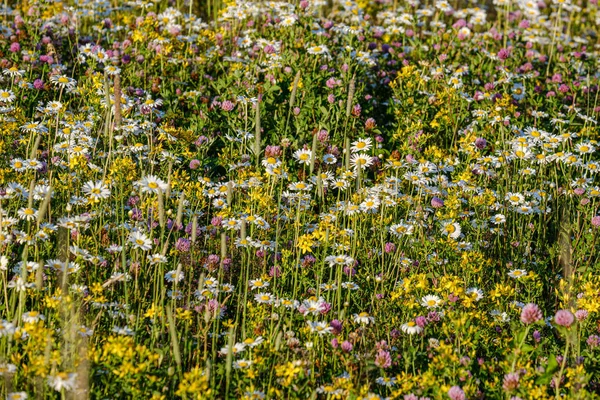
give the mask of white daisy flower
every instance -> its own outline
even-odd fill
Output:
[[[354,153],[361,152],[365,152],[371,149],[372,145],[372,141],[371,138],[364,138],[356,141],[352,143],[351,151]]]
[[[163,192],[167,190],[168,184],[159,178],[153,175],[149,175],[139,180],[141,181],[136,182],[136,185],[140,186],[143,193],[158,193],[159,191]]]
[[[441,298],[435,295],[425,295],[421,300],[421,305],[429,309],[438,308],[441,304]]]
[[[401,330],[405,333],[411,335],[418,334],[422,332],[424,330],[413,321],[409,321],[401,326]]]
[[[129,242],[133,244],[133,248],[139,249],[145,251],[150,250],[152,247],[152,240],[145,235],[137,231],[136,232],[132,232],[129,237]]]

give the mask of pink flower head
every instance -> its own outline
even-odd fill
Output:
[[[566,327],[568,327],[572,325],[575,319],[574,315],[568,310],[559,310],[556,314],[554,319],[556,324]]]
[[[191,160],[189,165],[190,169],[194,170],[198,168],[200,165],[200,161],[196,159],[192,159],[194,160]]]
[[[339,335],[342,331],[343,327],[343,323],[336,319],[335,319],[330,322],[330,327],[334,330],[331,332],[335,335]]]
[[[439,208],[444,206],[444,200],[438,197],[434,197],[431,201],[431,204],[433,208]]]
[[[523,323],[527,325],[534,323],[543,318],[543,316],[538,306],[533,303],[529,303],[524,306],[522,310],[520,318]]]
[[[329,78],[326,82],[326,86],[331,89],[333,89],[338,83],[338,82],[335,78],[331,77],[333,78]]]
[[[552,82],[555,83],[562,83],[562,75],[558,73],[552,76]]]
[[[385,244],[385,252],[388,253],[393,253],[396,249],[396,247],[394,243],[389,242]]]
[[[503,386],[502,386],[505,391],[511,391],[518,388],[519,384],[519,374],[517,373],[510,373],[506,375],[505,374],[503,381]]]
[[[319,142],[323,143],[323,144],[327,142],[329,138],[329,134],[327,130],[323,129],[317,133],[317,135]]]
[[[586,319],[587,318],[589,314],[587,310],[582,309],[575,311],[575,316],[578,321],[582,321]]]
[[[595,348],[599,346],[600,346],[600,337],[596,335],[590,335],[586,341],[587,345],[591,348]]]
[[[345,341],[341,344],[341,348],[344,352],[348,352],[347,353],[352,351],[353,347],[352,343],[349,342],[349,341]]]
[[[228,100],[226,100],[221,104],[221,108],[225,111],[232,111],[235,106],[234,103]]]
[[[452,386],[448,391],[448,395],[451,400],[465,400],[466,396],[463,390],[458,386]]]
[[[365,123],[365,130],[370,130],[375,128],[376,127],[376,123],[375,119],[371,118],[368,118]]]
[[[505,60],[509,58],[510,56],[510,50],[506,49],[501,49],[498,53],[498,58],[501,60]]]
[[[375,358],[375,365],[381,368],[389,368],[392,364],[392,360],[389,352],[388,352],[384,350],[380,350],[377,354]]]
[[[42,89],[44,86],[44,82],[40,79],[36,79],[33,84],[34,88],[38,90]]]
[[[272,145],[268,145],[265,149],[265,156],[268,157],[279,157],[282,153],[281,147],[280,146]]]
[[[476,138],[475,143],[476,148],[479,149],[483,149],[487,146],[487,142],[484,138],[478,137],[480,138]]]

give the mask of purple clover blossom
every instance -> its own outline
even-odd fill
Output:
[[[482,138],[480,137],[475,140],[475,144],[476,148],[480,150],[484,149],[487,145],[487,142],[485,138]]]
[[[538,321],[543,318],[543,316],[538,306],[533,303],[529,303],[523,307],[520,318],[522,323],[526,325],[532,324]]]
[[[450,399],[453,400],[466,400],[466,396],[463,390],[458,386],[454,386],[449,389],[447,393]]]
[[[519,378],[520,378],[518,373],[510,373],[505,375],[503,380],[503,384],[502,386],[505,391],[511,391],[517,389],[519,386]]]
[[[596,335],[590,335],[586,341],[587,345],[592,349],[597,347],[600,346],[600,336]]]
[[[341,348],[344,352],[348,353],[352,351],[353,347],[352,343],[348,341],[344,341],[341,346]]]
[[[388,242],[385,245],[385,253],[392,253],[396,251],[396,246],[394,243]]]
[[[176,242],[175,246],[177,250],[184,253],[190,251],[191,241],[185,238],[179,238]]]
[[[392,360],[389,352],[384,350],[380,350],[377,354],[374,361],[375,365],[379,367],[384,369],[389,368],[392,364]]]
[[[227,112],[231,111],[234,109],[235,105],[234,103],[228,100],[225,100],[221,105],[221,109]]]
[[[342,322],[336,319],[335,319],[330,322],[330,323],[331,328],[333,329],[332,333],[335,335],[339,335],[342,332],[343,326]]]

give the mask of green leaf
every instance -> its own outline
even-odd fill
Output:
[[[522,347],[522,352],[527,353],[534,351],[536,349],[532,346],[527,344],[524,344]]]
[[[558,370],[559,366],[559,365],[554,354],[552,354],[549,359],[548,364],[546,367],[546,372],[542,375],[536,380],[536,384],[540,385],[544,385],[549,384],[551,380],[554,373]]]

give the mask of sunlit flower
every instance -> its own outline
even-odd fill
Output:
[[[350,161],[351,166],[355,169],[365,169],[369,167],[373,164],[373,157],[363,153],[356,153],[351,156]]]
[[[310,54],[326,54],[330,51],[329,50],[326,45],[317,45],[315,46],[309,47],[307,48],[307,52]]]
[[[414,229],[413,225],[408,224],[404,222],[400,222],[399,224],[395,224],[390,227],[390,232],[395,236],[399,238],[400,238],[406,235],[410,235],[412,234]]]
[[[525,277],[529,274],[528,273],[526,270],[520,269],[515,269],[508,272],[508,276],[512,278],[517,279]]]
[[[323,335],[332,333],[333,329],[327,322],[323,321],[319,322],[311,321],[307,321],[310,331],[314,333],[318,333],[319,335]]]
[[[235,343],[231,348],[231,354],[236,355],[241,353],[246,350],[246,345],[243,343]],[[229,349],[228,347],[224,347],[220,349],[220,353],[223,355],[227,355],[229,353]]]
[[[306,165],[310,165],[312,157],[312,153],[311,150],[305,149],[300,149],[293,153],[293,157],[301,164]]]
[[[251,348],[257,347],[258,346],[264,342],[266,340],[261,336],[259,336],[255,338],[246,338],[243,342],[245,345]]]
[[[55,85],[62,89],[73,89],[77,84],[76,80],[75,80],[64,75],[54,75],[50,77],[50,81]]]
[[[148,175],[143,178],[136,184],[140,186],[143,193],[157,193],[166,191],[168,187],[167,183],[157,177],[153,175]]]
[[[505,223],[506,221],[506,217],[502,214],[497,214],[493,216],[490,219],[491,222],[496,225]]]
[[[254,297],[257,302],[261,304],[272,304],[275,300],[275,296],[271,295],[273,294],[268,293],[260,292],[262,293],[257,293]]]
[[[145,251],[150,250],[152,247],[152,240],[142,233],[137,231],[136,232],[132,232],[129,237],[129,242],[133,244],[133,248],[138,249]]]
[[[165,280],[166,280],[171,283],[175,282],[179,282],[183,280],[184,278],[184,274],[182,271],[172,270],[165,273]]]
[[[249,368],[252,364],[252,361],[243,359],[238,360],[234,361],[233,366],[236,369],[245,369]]]
[[[325,154],[324,154],[322,159],[325,164],[331,165],[336,163],[337,161],[337,159],[333,154],[327,153]]]
[[[90,198],[95,200],[106,199],[110,197],[110,189],[101,181],[94,182],[92,181],[88,181],[83,185],[82,189],[83,193],[87,195]]]
[[[17,367],[13,364],[9,363],[0,363],[0,376],[3,376],[12,375],[17,371]]]
[[[269,286],[269,283],[270,282],[259,279],[255,279],[257,280],[251,280],[249,281],[249,285],[251,290],[265,288]]]
[[[441,304],[441,300],[438,296],[432,295],[426,295],[421,299],[421,303],[420,303],[422,306],[430,309],[439,307]]]
[[[20,219],[24,220],[31,221],[35,220],[37,217],[37,210],[33,208],[27,207],[23,207],[25,208],[20,208],[17,213]]]
[[[12,392],[7,394],[7,400],[23,400],[28,399],[28,394],[25,392]]]
[[[23,160],[19,158],[13,158],[10,163],[11,164],[11,168],[17,172],[23,172],[27,170],[27,166]]]
[[[405,323],[401,326],[401,330],[407,334],[412,335],[421,333],[423,330],[423,328],[419,326],[414,321],[410,321],[406,323]]]
[[[460,237],[461,233],[461,228],[459,224],[455,222],[446,222],[442,227],[442,234],[448,236],[448,237],[453,239],[457,239]]]
[[[353,314],[353,316],[354,322],[367,325],[375,323],[375,319],[366,312],[362,312],[358,314]]]
[[[477,301],[483,299],[484,295],[483,289],[482,291],[481,289],[474,287],[470,288],[468,288],[465,292],[467,293],[466,294],[474,296],[474,300]]]
[[[15,325],[12,323],[5,320],[0,320],[0,337],[12,335],[15,331]]]
[[[0,102],[8,103],[12,103],[16,98],[16,96],[12,91],[3,89],[0,89]]]
[[[372,145],[372,141],[371,138],[363,138],[365,139],[360,139],[352,143],[351,151],[356,153],[357,152],[367,151],[371,149]]]
[[[48,376],[48,383],[50,387],[59,392],[64,390],[66,391],[70,391],[74,389],[76,385],[76,381],[77,375],[76,373],[71,373],[61,372],[54,375]]]

